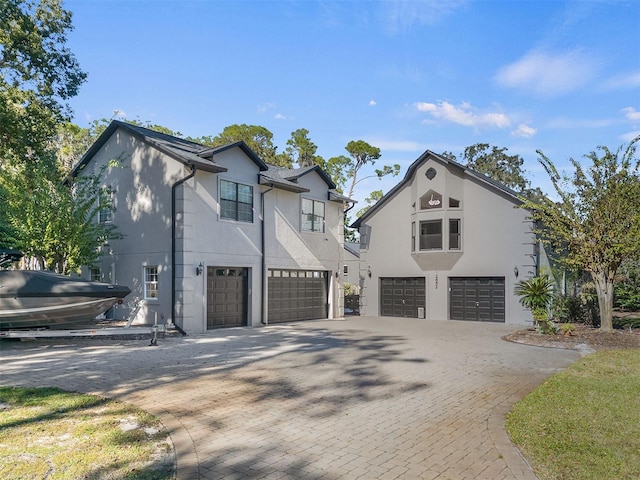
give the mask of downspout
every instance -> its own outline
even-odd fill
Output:
[[[267,312],[267,304],[266,300],[267,290],[267,265],[265,247],[266,249],[265,232],[265,208],[264,199],[265,195],[273,189],[273,184],[270,184],[270,188],[268,190],[261,192],[261,243],[262,265],[261,303],[262,301],[261,314],[261,323],[264,325],[268,325]]]
[[[176,313],[176,192],[178,187],[195,175],[196,171],[196,166],[191,163],[191,173],[185,177],[175,182],[171,187],[172,191],[171,205],[172,213],[171,243],[172,251],[171,249],[172,277],[172,316],[171,320],[174,326],[181,334],[186,335],[186,332],[179,326],[175,323]]]

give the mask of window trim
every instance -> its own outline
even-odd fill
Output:
[[[145,300],[158,301],[159,297],[159,267],[156,265],[144,265],[143,268],[143,299]],[[147,273],[154,273],[152,269],[155,269],[155,280],[148,280]],[[155,296],[150,296],[149,293],[153,291],[149,287],[155,285]]]
[[[449,230],[448,233],[448,249],[452,251],[457,251],[462,250],[462,234],[461,230],[462,226],[461,218],[450,218],[448,221]],[[452,222],[457,222],[457,233],[452,233]],[[457,246],[452,248],[452,239],[454,235],[457,240]]]
[[[438,219],[430,220],[426,220],[420,221],[419,246],[421,251],[443,251],[443,218]],[[436,234],[423,234],[423,226],[428,224],[433,225],[439,225],[440,229],[440,232]],[[439,236],[439,247],[431,248],[426,248],[428,238],[438,236]],[[422,246],[425,245],[425,247]]]
[[[233,221],[247,223],[254,223],[254,205],[255,199],[253,186],[248,184],[221,178],[218,185],[219,189],[219,218],[226,221]],[[223,198],[223,181],[234,186],[234,199]],[[239,188],[241,186],[246,187],[250,189],[251,197],[251,203],[240,201]],[[240,205],[246,205],[250,206],[251,219],[247,220],[240,218]],[[227,216],[222,212],[226,211],[223,207],[223,202],[233,202],[234,210],[234,217]]]
[[[301,222],[300,229],[302,232],[317,233],[325,233],[326,211],[326,205],[324,201],[303,197],[301,199],[300,209],[301,215],[300,214]],[[311,213],[305,213],[304,208],[305,201],[311,202]],[[310,215],[312,219],[311,224],[311,229],[305,228],[306,221],[305,220],[305,216],[309,216]],[[316,214],[316,204],[322,205],[322,216]],[[316,223],[319,223],[320,229],[316,228]],[[317,218],[321,220],[316,221]]]

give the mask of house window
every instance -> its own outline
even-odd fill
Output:
[[[302,198],[302,231],[320,232],[324,232],[325,206],[323,202],[309,199]]]
[[[459,208],[460,206],[460,201],[456,199],[450,197],[449,200],[449,207],[452,208]]]
[[[420,202],[420,209],[423,210],[442,208],[442,195],[430,189],[426,194],[421,197]]]
[[[253,187],[224,180],[220,180],[220,205],[221,209],[220,214],[221,218],[246,222],[253,222]]]
[[[348,265],[344,265],[343,270],[343,274],[346,276],[348,276],[349,272],[349,267]]]
[[[461,249],[461,228],[460,230],[461,223],[460,219],[449,219],[449,250],[457,250]]]
[[[412,222],[411,227],[411,252],[415,252],[416,240],[416,223],[414,222]]]
[[[144,266],[144,299],[158,299],[158,266]]]
[[[442,250],[442,220],[433,220],[431,221],[426,221],[420,222],[420,250]]]
[[[92,267],[90,269],[90,280],[96,282],[100,282],[101,280],[101,272],[100,268]]]
[[[102,193],[100,195],[100,202],[105,202],[106,204],[101,205],[105,208],[101,208],[98,215],[99,217],[99,223],[107,223],[112,222],[113,218],[113,191],[108,188],[104,188]]]

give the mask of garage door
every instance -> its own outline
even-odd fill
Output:
[[[424,309],[426,305],[426,298],[425,277],[397,277],[395,278],[380,278],[380,312],[381,316],[391,316],[415,318],[424,317]]]
[[[328,277],[327,272],[323,271],[293,270],[281,269],[270,269],[268,273],[268,323],[278,323],[303,320],[324,319],[328,318]]]
[[[244,268],[224,267],[207,267],[207,328],[211,329],[227,327],[243,326],[247,325],[247,287],[248,269]]]
[[[449,279],[450,318],[454,320],[488,321],[495,322],[505,322],[505,277],[454,277]]]

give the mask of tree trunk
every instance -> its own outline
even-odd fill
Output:
[[[596,273],[592,272],[592,277],[594,281],[596,289],[598,300],[600,315],[600,319],[601,323],[600,330],[604,332],[612,332],[613,330],[612,318],[613,306],[613,280],[608,278],[607,274],[601,273]]]

